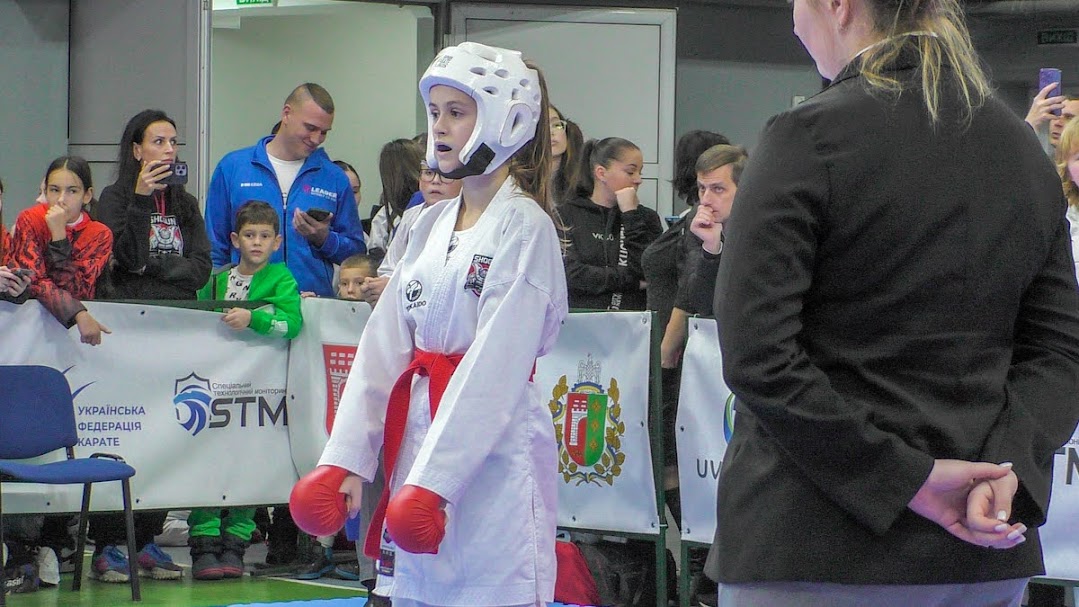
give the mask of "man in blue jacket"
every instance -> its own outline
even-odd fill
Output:
[[[332,163],[321,146],[333,125],[334,102],[325,88],[313,83],[305,83],[295,88],[285,101],[281,116],[281,125],[276,134],[262,139],[254,146],[234,151],[223,157],[212,175],[206,202],[206,224],[211,244],[211,257],[215,267],[238,262],[238,252],[231,247],[230,237],[238,208],[249,200],[262,200],[274,207],[282,219],[283,246],[271,256],[271,262],[284,262],[295,277],[301,291],[309,291],[321,296],[333,296],[333,264],[366,250],[363,233],[350,183],[344,172]]]

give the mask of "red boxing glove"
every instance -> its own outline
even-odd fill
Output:
[[[317,536],[335,535],[344,525],[348,515],[344,494],[340,493],[341,484],[349,473],[346,469],[335,466],[323,465],[318,467],[300,479],[292,489],[289,502],[291,514],[297,526],[305,532]]]
[[[386,511],[385,520],[386,528],[396,544],[404,550],[411,553],[420,553],[437,554],[439,545],[445,536],[446,514],[442,508],[443,500],[439,495],[429,490],[413,485],[404,485],[398,493],[389,501]]]

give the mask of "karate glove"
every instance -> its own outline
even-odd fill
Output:
[[[344,525],[348,514],[344,494],[340,492],[341,484],[350,472],[337,466],[323,465],[317,467],[298,481],[291,491],[289,503],[290,511],[296,525],[306,533],[316,536],[327,536],[336,534]]]
[[[447,517],[443,509],[443,499],[437,494],[429,490],[413,485],[404,485],[398,493],[389,502],[386,510],[385,523],[390,536],[397,545],[407,552],[437,554],[439,545],[444,537]]]

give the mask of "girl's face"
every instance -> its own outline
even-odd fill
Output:
[[[167,121],[158,121],[150,124],[145,129],[142,142],[133,144],[133,152],[135,159],[144,164],[155,161],[173,162],[176,157],[177,135],[175,127]]]
[[[346,170],[345,173],[349,181],[351,189],[354,195],[356,204],[359,205],[361,201],[361,184],[360,179],[356,173]]]
[[[643,155],[640,149],[634,148],[629,148],[622,151],[617,158],[611,160],[608,166],[599,166],[595,168],[597,182],[602,182],[612,194],[628,187],[639,188],[642,181]]]
[[[554,108],[549,108],[552,157],[559,160],[567,150],[566,123]]]
[[[64,210],[66,223],[73,223],[78,219],[85,204],[89,203],[92,197],[92,189],[85,188],[81,179],[73,172],[65,168],[61,168],[53,171],[47,176],[45,193],[47,201],[50,206],[59,206]]]
[[[461,180],[450,179],[443,177],[428,167],[425,163],[421,163],[420,170],[419,188],[426,205],[431,205],[440,201],[454,198],[460,194],[462,186]]]
[[[1066,158],[1066,166],[1068,174],[1073,183],[1079,188],[1079,149],[1075,149],[1071,155]]]
[[[477,104],[468,94],[453,87],[442,85],[436,85],[430,89],[430,100],[428,108],[432,121],[430,136],[434,139],[434,145],[439,171],[446,173],[462,167],[460,152],[475,130],[477,119]]]

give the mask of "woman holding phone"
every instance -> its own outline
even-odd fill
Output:
[[[121,299],[172,300],[195,300],[197,290],[207,283],[211,270],[210,245],[197,199],[186,191],[174,167],[177,160],[177,129],[174,121],[161,110],[143,110],[128,121],[119,143],[117,180],[103,190],[95,208],[96,219],[107,225],[114,235],[110,271],[97,296]],[[115,513],[91,516],[90,534],[96,540],[90,577],[107,582],[126,583],[131,572],[127,556],[116,548],[126,536],[123,517]],[[183,570],[152,542],[154,536],[161,533],[166,513],[140,512],[135,514],[135,543],[139,553],[135,558],[140,573],[157,579],[180,579]]]
[[[107,296],[120,299],[195,299],[196,292],[208,279],[211,270],[210,247],[197,199],[185,190],[186,165],[174,172],[177,160],[177,129],[174,121],[161,110],[143,110],[128,121],[119,144],[117,180],[103,189],[95,210],[96,219],[107,225],[114,234],[113,256]]]

